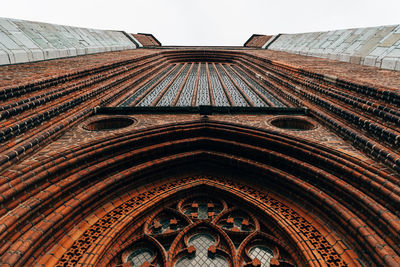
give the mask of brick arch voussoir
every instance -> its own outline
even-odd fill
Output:
[[[175,199],[177,195],[186,193],[185,191],[195,192],[200,189],[203,193],[209,189],[237,198],[251,205],[265,213],[273,219],[280,228],[282,232],[286,232],[291,246],[288,252],[293,252],[293,257],[299,263],[306,263],[319,262],[323,264],[318,253],[315,252],[313,247],[309,245],[310,241],[305,235],[299,234],[297,229],[290,220],[280,213],[275,211],[267,205],[259,205],[267,198],[257,198],[250,194],[243,194],[243,188],[238,187],[233,189],[233,184],[221,182],[216,178],[209,179],[206,177],[198,177],[193,179],[189,178],[175,187],[168,196],[163,194],[155,196],[148,203],[146,207],[150,209],[155,206],[166,197],[170,199]],[[110,259],[116,256],[125,249],[130,246],[132,242],[130,242],[131,234],[130,228],[138,215],[133,210],[126,214],[112,225],[111,229],[119,229],[120,234],[113,233],[111,239],[107,232],[102,234],[109,237],[94,241],[94,246],[104,248],[111,248],[107,250],[100,251],[93,248],[87,251],[96,251],[98,255],[94,255],[88,253],[82,257],[78,263],[89,262],[95,265],[107,265]],[[183,230],[175,240],[179,240],[183,236],[189,231],[197,226],[197,224],[206,224],[219,232],[223,236],[228,239],[227,234],[217,228],[211,223],[199,221]],[[115,245],[112,241],[116,239],[120,239]],[[170,260],[172,256],[170,252],[169,258]],[[234,252],[232,255],[236,255]]]
[[[175,124],[133,133],[104,140],[100,140],[83,145],[62,153],[58,153],[51,163],[47,162],[40,166],[33,166],[30,171],[25,172],[26,177],[21,177],[23,191],[29,189],[29,185],[40,189],[37,195],[30,193],[31,198],[26,199],[28,205],[11,208],[11,216],[3,217],[5,227],[0,228],[0,237],[12,237],[14,232],[30,240],[33,246],[44,243],[34,241],[45,240],[44,236],[54,234],[55,230],[64,226],[59,215],[50,214],[53,219],[52,224],[30,220],[41,226],[44,233],[42,237],[38,237],[32,232],[26,231],[27,227],[22,224],[37,212],[37,207],[56,204],[49,199],[58,198],[61,190],[53,191],[61,184],[67,184],[67,180],[74,177],[76,181],[99,174],[111,168],[119,169],[118,175],[107,183],[102,180],[80,191],[74,186],[67,187],[65,191],[73,195],[85,194],[77,200],[63,199],[72,203],[81,210],[89,210],[93,207],[88,204],[93,201],[95,194],[105,193],[118,185],[116,177],[134,177],[150,174],[168,166],[177,166],[200,159],[224,164],[237,169],[246,168],[260,174],[265,173],[274,169],[266,163],[261,164],[248,156],[239,153],[241,147],[251,151],[248,147],[261,140],[274,144],[291,146],[291,153],[308,149],[310,156],[315,157],[315,165],[330,160],[342,166],[344,161],[349,165],[363,166],[362,162],[357,165],[357,161],[343,157],[334,150],[330,153],[329,149],[298,140],[272,132],[262,131],[238,125],[213,122],[195,122]],[[318,204],[323,203],[328,207],[336,207],[338,202],[332,197],[321,197],[320,189],[318,184],[311,185],[292,174],[293,182],[299,183],[294,187],[300,196],[306,196],[311,191],[316,191],[312,196],[313,202]],[[11,263],[24,262],[32,255],[33,247],[28,248],[16,242],[4,249],[15,253],[3,254],[2,261]],[[135,155],[133,151],[135,142],[143,145],[137,149],[142,152],[147,149],[147,155],[157,154],[156,157],[136,165],[133,172],[120,166]],[[351,226],[349,215],[355,216],[344,208],[344,213],[337,213],[338,221],[342,221],[347,227],[347,232],[354,236],[360,235],[358,223]],[[183,132],[187,134],[175,141],[187,150],[173,152],[176,154],[166,154],[166,144],[171,137]],[[235,144],[238,148],[234,151],[214,151],[206,146],[212,142],[223,146]],[[367,237],[368,248],[372,253],[377,245],[386,244],[373,238]],[[41,187],[40,179],[47,180],[50,176],[54,182],[53,187]],[[291,176],[283,175],[279,168],[275,168],[280,174],[282,185]],[[358,168],[348,168],[347,174],[357,177]],[[229,134],[230,142],[225,142],[219,138],[221,134]],[[314,166],[310,172],[318,175],[322,172],[321,168]],[[305,163],[298,162],[294,169],[304,169]],[[202,143],[201,149],[191,149],[195,143]],[[337,186],[337,191],[349,185],[345,182]],[[61,170],[69,169],[70,173],[59,175]],[[69,216],[63,215],[64,222],[67,218],[74,219],[73,213]],[[358,193],[353,196],[362,200],[364,196]],[[381,258],[390,254],[385,251],[377,258]],[[267,157],[271,155],[266,152],[257,152]],[[371,176],[377,176],[370,167],[366,170],[372,172]],[[288,160],[285,149],[281,154]],[[316,155],[330,154],[321,158]],[[118,153],[108,153],[111,151],[118,151]],[[16,196],[4,194],[11,198]],[[37,239],[30,239],[33,235]],[[25,232],[18,231],[23,228]],[[396,224],[391,228],[396,229]]]
[[[199,137],[206,131],[212,131],[205,134],[205,138],[210,138],[217,134],[221,135],[234,134],[233,138],[237,138],[241,143],[251,142],[255,143],[269,139],[268,144],[278,146],[279,151],[292,157],[297,154],[314,161],[314,165],[323,166],[341,174],[344,178],[349,177],[354,177],[352,182],[367,193],[371,186],[376,190],[376,194],[380,194],[378,199],[383,199],[381,204],[394,203],[395,205],[392,210],[397,210],[400,204],[400,191],[392,183],[387,181],[390,176],[367,165],[333,149],[310,143],[303,140],[298,140],[280,133],[256,130],[250,128],[231,124],[211,122],[205,123],[191,122],[170,125],[115,137],[82,144],[75,148],[50,155],[49,159],[33,165],[19,173],[21,183],[14,186],[19,190],[10,190],[7,184],[0,185],[0,191],[7,190],[6,196],[10,198],[19,192],[33,186],[37,187],[39,183],[44,181],[47,176],[56,174],[64,169],[90,161],[94,158],[98,161],[104,158],[104,154],[114,155],[130,149],[139,143],[144,143],[143,147],[159,143],[163,140],[186,133],[182,140],[189,134],[197,133]],[[17,177],[8,177],[12,179]]]
[[[165,253],[162,245],[158,240],[153,237],[148,235],[143,234],[133,238],[131,241],[131,243],[143,241],[146,241],[152,244],[160,256],[160,257],[164,266],[165,265],[167,264],[167,257],[166,253]],[[127,259],[123,259],[123,263],[125,263]]]
[[[224,164],[231,163],[230,167],[250,169],[258,169],[260,175],[268,176],[268,172],[270,177],[275,177],[275,182],[280,180],[287,186],[294,190],[293,192],[301,194],[313,195],[315,197],[313,202],[317,203],[319,205],[325,205],[329,209],[335,209],[337,218],[333,218],[343,224],[349,234],[356,232],[358,228],[368,226],[363,225],[361,220],[359,219],[333,198],[320,192],[320,190],[305,182],[298,179],[294,176],[273,168],[270,166],[260,166],[255,162],[251,162],[246,159],[235,158],[234,156],[202,151],[197,151],[165,158],[166,159],[159,159],[156,164],[161,166],[164,160],[165,162],[164,169],[176,166],[183,166],[189,162],[198,162],[204,160],[213,161]],[[115,177],[110,177],[110,180],[121,179],[131,177],[139,170],[137,168],[132,170],[126,170]],[[371,249],[379,243],[374,239],[370,239],[369,237],[363,240],[369,244],[369,249]],[[143,169],[152,169],[154,172],[154,165],[143,164]],[[163,168],[159,167],[158,171],[163,171]],[[293,184],[294,186],[289,186],[289,184]],[[95,194],[99,194],[97,191]],[[89,206],[87,209],[91,209]]]

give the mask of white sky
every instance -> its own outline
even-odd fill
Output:
[[[254,33],[267,34],[305,32],[373,26],[400,24],[400,0],[229,0],[97,0],[3,0],[0,6],[0,17],[13,18],[100,29],[123,30],[132,33],[142,32],[154,34],[163,45],[242,45]]]

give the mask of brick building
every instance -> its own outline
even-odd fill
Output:
[[[243,47],[164,47],[152,34],[131,34],[32,24],[19,21],[1,22],[0,59],[5,65],[0,67],[0,261],[3,266],[338,266],[400,266],[400,178],[400,75],[396,68],[397,57],[388,57],[395,65],[390,70],[386,56],[373,60],[379,67],[364,66],[374,53],[366,54],[356,63],[353,56],[346,62],[261,48],[276,47],[282,36],[253,35]],[[71,37],[79,34],[84,43]],[[394,48],[384,55],[396,50],[396,40],[392,40]],[[39,40],[48,40],[45,48]],[[379,39],[375,47],[383,47]]]

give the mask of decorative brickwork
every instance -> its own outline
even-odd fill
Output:
[[[60,259],[59,266],[72,265],[77,264],[91,244],[98,243],[97,239],[103,235],[103,232],[109,228],[124,215],[129,215],[134,221],[136,216],[141,215],[136,211],[147,202],[146,206],[157,203],[162,200],[160,196],[168,198],[172,198],[168,195],[190,188],[195,188],[201,185],[206,185],[222,189],[231,193],[240,198],[245,197],[247,202],[255,204],[261,208],[263,212],[273,217],[277,215],[282,220],[294,227],[304,235],[302,242],[309,242],[315,247],[310,249],[316,249],[323,258],[322,261],[337,266],[344,266],[346,265],[332,246],[328,242],[318,231],[318,230],[298,214],[285,205],[258,190],[227,180],[208,177],[201,177],[197,176],[177,180],[171,183],[152,188],[147,191],[132,198],[110,212],[82,234],[80,239],[76,240],[70,249]],[[176,238],[169,250],[168,257],[168,261],[175,262],[174,258],[179,254],[176,247],[182,236],[193,229],[197,225],[204,222],[201,220],[193,225],[187,226]],[[231,243],[229,251],[224,252],[231,257],[235,258],[236,254],[233,244]],[[302,252],[295,253],[292,251],[294,259],[300,260],[298,255]],[[217,216],[212,222],[218,221],[221,216]],[[259,226],[252,231],[260,231]],[[229,240],[228,234],[222,234]],[[237,265],[237,259],[231,261]],[[243,257],[237,257],[242,261]],[[206,216],[204,220],[209,221]],[[134,241],[139,238],[133,238]],[[275,260],[279,261],[279,257]],[[195,218],[199,217],[196,214]],[[142,236],[139,233],[138,237]]]
[[[133,37],[140,42],[143,46],[144,47],[161,46],[161,43],[151,34],[139,33],[137,34],[132,34]]]
[[[245,42],[244,46],[247,47],[251,47],[260,48],[264,46],[273,36],[268,35],[264,35],[254,34]]]
[[[0,67],[0,102],[0,263],[5,266],[101,265],[138,264],[176,266],[203,262],[236,266],[259,266],[268,260],[271,265],[320,266],[398,266],[400,259],[400,205],[399,170],[400,80],[397,72],[273,51],[223,48],[147,49],[139,49],[42,62]]]

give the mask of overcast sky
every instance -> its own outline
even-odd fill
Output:
[[[141,32],[154,34],[164,45],[242,45],[254,33],[267,34],[304,32],[384,25],[400,24],[400,0],[249,0],[155,0],[18,0],[5,0],[1,2],[0,17],[5,17],[100,29],[122,30],[133,33]]]

